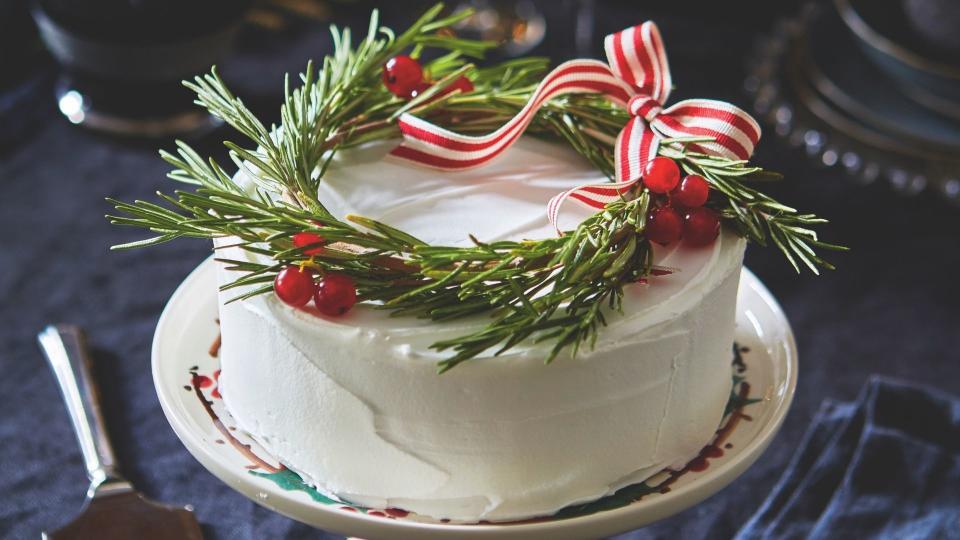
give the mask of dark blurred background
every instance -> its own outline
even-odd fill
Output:
[[[191,458],[162,417],[150,375],[149,344],[162,307],[180,281],[212,251],[207,241],[180,241],[137,253],[109,253],[108,246],[139,238],[140,232],[107,225],[105,195],[131,201],[171,187],[156,149],[172,147],[170,132],[189,138],[201,152],[225,158],[221,141],[234,135],[184,106],[183,96],[166,74],[192,68],[184,57],[203,62],[198,47],[214,55],[232,89],[266,120],[278,120],[283,77],[330,50],[329,22],[365,29],[369,10],[377,3],[388,26],[402,28],[430,3],[290,0],[234,2],[0,1],[0,373],[0,492],[0,536],[25,539],[64,522],[81,504],[86,485],[78,450],[54,382],[34,344],[34,335],[46,322],[67,321],[86,326],[96,350],[107,420],[125,473],[147,495],[170,503],[194,504],[209,538],[334,538],[265,510],[222,484]],[[918,150],[903,157],[882,144],[873,146],[808,113],[787,88],[791,74],[780,72],[785,40],[800,31],[815,41],[839,24],[831,1],[812,11],[798,0],[631,2],[561,0],[521,2],[522,28],[510,27],[505,34],[524,38],[499,54],[542,54],[558,61],[578,56],[602,57],[602,36],[645,20],[656,20],[663,34],[677,89],[672,98],[707,97],[730,101],[755,112],[766,130],[755,161],[786,176],[768,191],[792,206],[830,218],[822,239],[851,246],[849,253],[827,254],[839,269],[817,277],[795,273],[777,250],[751,246],[746,263],[781,301],[796,334],[800,352],[800,380],[794,405],[780,435],[753,468],[716,496],[680,514],[620,538],[729,538],[755,511],[783,469],[817,407],[825,399],[852,399],[871,373],[887,374],[960,394],[960,208],[951,202],[960,192],[960,170],[950,161],[953,124],[916,113],[918,137],[886,133],[889,139]],[[849,94],[878,117],[858,117],[857,106],[841,112],[864,123],[897,115],[896,106],[874,106],[874,90],[892,86],[888,80],[865,75]],[[860,46],[844,35],[833,52],[842,68],[861,65]],[[945,63],[955,59],[947,31],[948,41],[931,46]],[[133,4],[148,6],[133,14],[123,10]],[[107,56],[108,69],[90,68]],[[44,29],[48,53],[34,20]]]

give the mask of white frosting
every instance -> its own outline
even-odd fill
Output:
[[[725,232],[712,247],[656,249],[657,261],[682,271],[627,288],[623,314],[611,313],[594,349],[584,348],[575,359],[563,354],[549,366],[542,363],[549,345],[524,343],[501,356],[473,359],[444,374],[436,374],[436,361],[445,355],[428,349],[430,343],[475,329],[486,322],[483,317],[441,324],[410,318],[390,318],[386,312],[359,305],[344,317],[328,319],[310,310],[294,310],[270,295],[224,305],[237,291],[221,293],[222,362],[221,389],[226,404],[240,426],[261,441],[268,450],[323,491],[369,507],[397,507],[438,518],[470,521],[519,519],[552,513],[569,504],[592,500],[691,459],[709,441],[719,422],[731,388],[730,349],[733,339],[735,301],[745,242]],[[465,244],[468,232],[484,240],[534,238],[553,234],[543,211],[547,200],[562,189],[600,177],[596,171],[571,150],[526,138],[488,167],[461,173],[439,172],[382,160],[391,142],[342,153],[328,173],[320,195],[334,214],[355,213],[380,219],[432,243]],[[220,254],[230,259],[247,255],[230,247]],[[220,267],[221,284],[235,278]],[[566,219],[582,219],[584,212],[570,211]]]

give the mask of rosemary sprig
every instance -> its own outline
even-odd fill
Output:
[[[441,372],[490,351],[500,355],[524,341],[552,342],[547,363],[566,350],[575,355],[581,346],[592,346],[610,314],[620,309],[624,286],[655,273],[649,241],[644,236],[651,195],[638,189],[557,238],[486,243],[474,237],[471,247],[431,246],[387,224],[360,216],[335,217],[318,198],[318,187],[338,149],[398,136],[395,119],[408,111],[466,132],[485,132],[497,127],[523,107],[548,65],[544,59],[526,58],[480,69],[469,62],[492,44],[456,38],[442,30],[469,13],[441,17],[438,4],[400,35],[380,26],[374,11],[366,38],[354,46],[350,31],[333,28],[334,50],[317,68],[310,62],[295,89],[287,79],[279,125],[264,125],[227,87],[215,71],[184,84],[197,93],[197,103],[245,136],[246,144],[226,142],[232,160],[255,185],[241,187],[215,160],[205,160],[186,144],[178,141],[176,151],[160,153],[175,169],[169,176],[196,189],[159,195],[159,202],[110,200],[117,210],[110,222],[147,229],[155,235],[114,249],[138,248],[183,237],[225,239],[253,255],[249,260],[219,260],[241,275],[222,289],[239,289],[238,300],[269,292],[277,271],[293,263],[354,278],[361,299],[396,315],[424,317],[439,321],[486,313],[491,321],[473,333],[433,344],[435,349],[452,353],[438,365]],[[798,260],[813,270],[830,267],[813,249],[842,249],[819,241],[810,227],[825,222],[815,216],[800,214],[746,185],[767,173],[746,163],[713,157],[691,150],[700,139],[666,139],[659,152],[678,161],[685,170],[703,175],[715,187],[711,203],[740,233],[761,244],[771,239],[799,271]],[[565,141],[612,178],[613,142],[628,115],[597,96],[572,95],[550,101],[540,111],[527,132]],[[409,102],[392,96],[379,82],[381,65],[390,57],[407,51],[416,56],[429,47],[443,52],[424,67],[435,82],[432,88]],[[310,256],[291,242],[294,233],[316,230],[329,242]],[[443,91],[461,75],[470,78],[475,90],[467,94]]]

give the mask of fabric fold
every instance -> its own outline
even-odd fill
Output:
[[[824,402],[782,476],[758,511],[735,536],[736,540],[815,538],[960,538],[960,399],[935,390],[888,378],[874,376],[869,379],[856,400],[850,403]]]

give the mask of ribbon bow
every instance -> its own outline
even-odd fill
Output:
[[[671,90],[671,76],[660,34],[655,24],[648,20],[643,24],[606,37],[605,46],[608,64],[595,60],[574,60],[563,63],[549,73],[532,94],[527,104],[502,127],[490,134],[481,136],[465,136],[434,125],[410,114],[403,114],[398,121],[404,142],[391,152],[393,156],[427,166],[447,170],[460,170],[482,165],[499,155],[519,138],[544,103],[553,97],[575,93],[597,93],[628,110],[632,117],[620,132],[615,143],[615,182],[581,185],[555,196],[548,204],[548,217],[555,227],[560,208],[568,198],[595,209],[601,209],[608,203],[619,199],[635,184],[640,181],[647,161],[656,156],[660,140],[665,137],[709,137],[714,140],[694,145],[699,151],[732,159],[749,159],[761,135],[759,125],[748,113],[730,103],[705,99],[688,99],[664,109]]]

